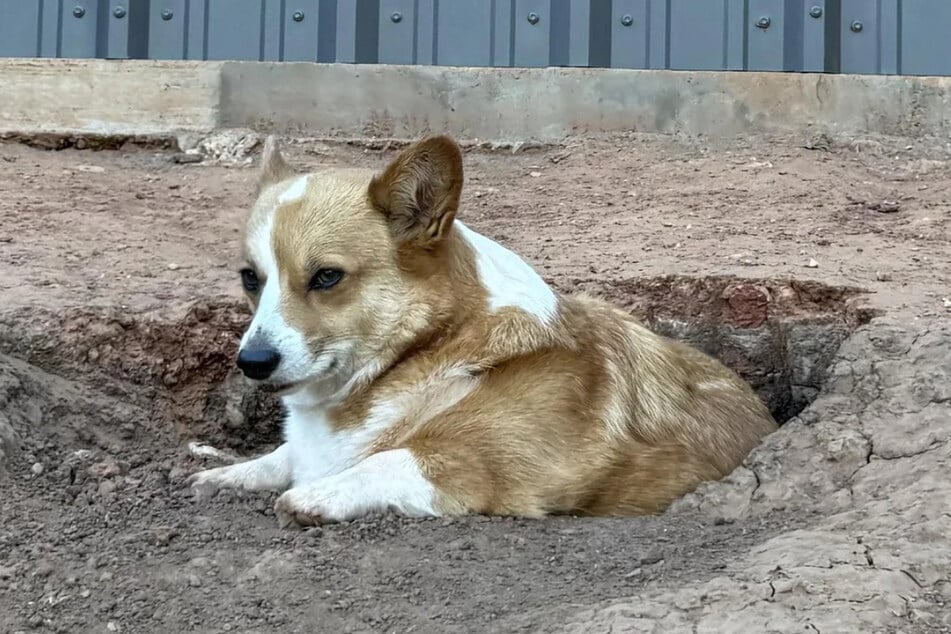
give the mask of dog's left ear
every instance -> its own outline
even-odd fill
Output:
[[[289,178],[294,175],[294,171],[285,161],[281,153],[277,138],[273,135],[269,135],[265,141],[262,156],[258,180],[258,193],[269,185],[275,184]]]
[[[435,136],[424,139],[402,151],[381,173],[373,178],[369,186],[369,196],[372,203],[389,221],[392,234],[403,242],[416,242],[422,246],[432,246],[446,235],[457,211],[463,183],[462,153],[458,145],[447,136]]]

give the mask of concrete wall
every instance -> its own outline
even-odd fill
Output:
[[[184,131],[204,132],[220,127],[246,127],[282,133],[410,138],[429,132],[448,132],[464,140],[556,142],[574,133],[605,131],[678,132],[716,136],[761,131],[825,130],[848,134],[947,135],[951,130],[951,78],[770,73],[695,72],[557,68],[526,69],[248,62],[182,62],[79,60],[12,60],[0,60],[0,132],[50,132],[72,134],[174,134]]]

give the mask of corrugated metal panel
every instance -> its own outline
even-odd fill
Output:
[[[750,70],[871,73],[951,74],[951,0],[69,0],[0,0],[0,56],[275,60],[489,66],[602,66],[696,70]]]
[[[841,72],[864,74],[893,74],[898,72],[899,58],[898,25],[899,21],[898,0],[842,0],[842,10],[840,26],[841,46]]]
[[[43,3],[39,0],[0,0],[0,56],[9,57],[39,57],[41,53],[41,22]]]
[[[951,0],[914,0],[902,4],[900,40],[901,44],[901,52],[899,72],[904,74],[925,75],[951,75]]]
[[[667,43],[669,50],[669,68],[688,70],[739,70],[744,68],[744,57],[747,30],[744,0],[669,0],[669,7]]]

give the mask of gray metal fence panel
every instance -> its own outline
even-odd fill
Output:
[[[802,58],[800,66],[800,70],[807,72],[837,71],[839,51],[838,47],[839,35],[838,29],[839,17],[839,3],[835,0],[806,0],[801,10],[802,28]]]
[[[109,0],[106,12],[100,15],[100,27],[105,30],[105,57],[114,59],[137,58],[145,58],[148,54],[149,16],[150,0]]]
[[[867,74],[888,74],[898,72],[899,59],[898,50],[898,0],[842,0],[842,11],[840,24],[841,50],[841,72]]]
[[[451,66],[491,66],[496,33],[493,27],[495,20],[493,2],[468,2],[436,1],[435,8],[434,63]]]
[[[951,75],[951,0],[67,0],[0,0],[0,56],[271,60],[481,66],[601,66],[695,70],[746,70]]]
[[[60,28],[59,56],[73,58],[92,58],[97,57],[97,47],[99,31],[100,2],[94,1],[78,2],[71,7],[63,3],[63,10],[60,15]]]
[[[259,60],[263,58],[264,48],[264,23],[266,4],[263,0],[206,0],[207,10],[205,29],[205,58],[211,60]]]
[[[743,66],[748,70],[770,70],[774,71],[786,69],[786,52],[791,40],[795,40],[799,24],[794,20],[786,20],[786,0],[749,0],[746,24],[746,62]]]
[[[312,61],[329,62],[335,60],[336,22],[336,3],[325,0],[296,0],[286,3],[278,18],[278,26],[275,30],[282,36],[282,47],[276,47],[279,51],[277,59],[288,61]]]
[[[422,29],[418,29],[417,0],[380,0],[379,40],[379,62],[394,64],[417,64],[417,36]]]
[[[641,69],[655,67],[659,64],[666,67],[666,35],[668,23],[665,3],[656,3],[663,5],[663,20],[660,26],[650,20],[650,0],[614,0],[612,4],[611,19],[612,28],[611,35],[611,55],[610,66],[620,68],[637,68]],[[660,41],[663,58],[659,60],[655,58],[656,48],[651,46],[652,41]]]
[[[0,0],[0,56],[11,57],[40,57],[42,3],[38,0]]]
[[[904,74],[925,75],[951,75],[951,0],[916,0],[913,7],[907,2],[902,5],[900,41],[901,45],[900,72]]]
[[[744,0],[669,0],[667,39],[669,68],[687,70],[740,70],[744,68],[744,55],[746,48],[747,32]]]
[[[150,7],[149,24],[148,54],[151,59],[187,59],[187,41],[188,11],[187,0],[153,0]]]
[[[553,36],[556,23],[551,0],[516,0],[514,43],[514,65],[521,67],[543,67],[551,65],[554,46],[564,46],[567,51],[567,32],[561,40]]]

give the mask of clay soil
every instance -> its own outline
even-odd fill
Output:
[[[386,516],[303,531],[281,530],[271,510],[273,496],[224,491],[211,501],[196,501],[183,484],[187,475],[216,461],[192,455],[187,445],[196,440],[242,456],[263,453],[278,440],[279,410],[232,371],[236,341],[249,316],[237,293],[237,241],[255,181],[254,165],[175,163],[173,150],[130,145],[108,150],[44,149],[17,143],[0,144],[0,631],[5,632],[681,632],[951,632],[951,329],[951,148],[938,142],[906,139],[755,138],[734,142],[633,135],[576,139],[558,147],[466,151],[467,180],[461,216],[468,224],[526,256],[558,289],[599,291],[672,336],[681,336],[719,356],[753,382],[785,424],[724,482],[705,485],[660,517],[617,519],[552,518],[536,521],[479,517],[414,522]],[[289,138],[288,154],[299,166],[384,165],[393,148]]]

